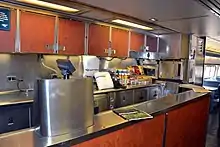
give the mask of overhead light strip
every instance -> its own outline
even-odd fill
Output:
[[[59,10],[63,11],[72,12],[76,12],[80,10],[72,8],[65,6],[61,5],[47,2],[38,0],[17,0],[17,1],[31,4],[40,6],[45,7],[46,7]]]
[[[153,30],[153,28],[145,26],[131,22],[119,19],[112,20],[113,23],[116,23],[128,26],[141,29],[146,30]]]

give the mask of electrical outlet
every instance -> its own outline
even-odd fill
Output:
[[[17,77],[13,75],[11,75],[7,76],[8,83],[9,82],[13,82],[17,81]]]

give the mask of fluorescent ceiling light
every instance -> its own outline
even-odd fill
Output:
[[[126,21],[119,19],[114,19],[116,20],[112,20],[112,22],[124,25],[137,28],[147,30],[153,30],[153,28],[149,27],[148,27],[134,23]]]
[[[76,12],[80,10],[72,8],[69,7],[56,4],[42,1],[38,0],[18,0],[16,1],[23,2],[31,4],[40,6],[45,7],[46,7],[59,10],[70,12]]]

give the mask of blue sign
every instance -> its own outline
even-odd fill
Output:
[[[0,30],[9,31],[10,31],[10,10],[6,9],[0,9]]]

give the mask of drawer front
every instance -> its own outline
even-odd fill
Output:
[[[133,90],[128,90],[130,91],[124,91],[116,93],[116,108],[125,106],[133,104]]]
[[[159,87],[153,87],[149,89],[149,100],[156,99],[161,97],[161,91]]]
[[[147,100],[147,94],[146,89],[138,89],[134,90],[134,103],[138,103],[143,102]]]
[[[30,114],[31,110],[30,107],[24,106],[25,107],[19,106],[21,107],[13,106],[9,106],[11,107],[6,107],[0,108],[0,133],[4,133],[17,130],[23,129],[31,127],[30,124]]]
[[[109,108],[107,96],[107,94],[101,94],[99,95],[94,95],[94,102],[95,114],[100,112],[108,110]]]

